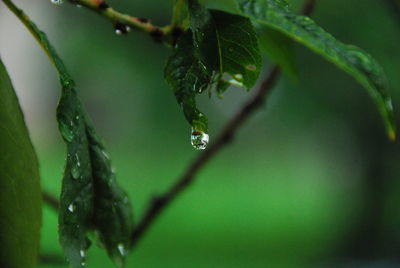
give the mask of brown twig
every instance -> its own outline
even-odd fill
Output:
[[[70,3],[81,6],[96,12],[98,14],[111,22],[117,34],[127,34],[131,29],[135,30],[140,31],[149,35],[156,41],[161,42],[163,41],[169,43],[173,42],[175,31],[177,27],[173,27],[167,26],[163,27],[159,27],[151,23],[150,19],[138,17],[130,15],[117,11],[107,4],[105,0],[68,0]]]
[[[188,167],[184,173],[173,186],[166,191],[166,193],[154,198],[151,203],[140,222],[134,228],[131,238],[131,248],[135,247],[140,239],[145,233],[155,220],[170,203],[194,181],[199,170],[200,170],[223,148],[231,142],[235,134],[240,127],[264,102],[267,95],[273,87],[278,79],[280,72],[278,67],[274,66],[267,77],[262,82],[257,93],[247,102],[243,106],[233,117],[227,124],[217,138],[214,143],[209,146],[209,148],[199,155]],[[302,10],[302,15],[310,15],[314,9],[316,0],[307,0]]]
[[[42,194],[43,202],[45,203],[55,210],[58,210],[59,208],[59,203],[58,199],[51,194],[45,191],[43,191]]]

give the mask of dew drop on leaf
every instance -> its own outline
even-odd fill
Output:
[[[201,131],[193,130],[192,129],[191,138],[191,143],[194,148],[198,150],[205,150],[209,142],[209,135]]]
[[[79,168],[81,166],[80,159],[79,161],[79,157],[76,153],[75,156],[76,160],[76,164]]]
[[[75,209],[75,205],[72,203],[68,206],[68,210],[72,213],[73,213]]]
[[[126,252],[125,251],[125,246],[121,243],[120,242],[117,246],[119,252],[122,257],[125,256]]]
[[[80,178],[81,174],[81,173],[80,169],[81,165],[79,158],[80,157],[76,154],[75,153],[75,158],[72,165],[71,170],[71,174],[74,179],[76,179]]]
[[[63,137],[67,142],[71,142],[73,140],[74,136],[74,134],[71,126],[66,125],[64,122],[60,122],[60,130],[61,134]]]
[[[107,152],[103,150],[101,152],[106,159],[109,160],[110,158]]]
[[[119,29],[115,29],[115,33],[118,35],[122,35],[124,33]]]

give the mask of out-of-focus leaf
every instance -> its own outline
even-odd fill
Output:
[[[169,58],[165,70],[165,79],[172,88],[176,98],[182,109],[187,120],[191,125],[193,129],[206,133],[208,132],[208,121],[206,116],[196,108],[196,95],[202,93],[212,84],[212,73],[202,63],[196,55],[191,30],[182,35],[174,49],[173,53]]]
[[[298,42],[304,45],[345,71],[351,75],[361,84],[366,88],[377,105],[385,123],[389,137],[394,140],[396,134],[392,104],[391,99],[387,92],[386,78],[382,69],[378,63],[368,54],[357,47],[344,44],[339,41],[320,27],[312,20],[309,17],[297,15],[290,11],[288,4],[283,0],[236,0],[241,10],[242,14],[247,16],[258,23],[279,31]]]
[[[60,102],[57,111],[57,118],[61,134],[67,145],[67,158],[62,187],[59,212],[59,226],[60,240],[66,256],[72,267],[84,267],[86,252],[91,243],[86,235],[90,231],[96,231],[102,243],[106,248],[111,258],[121,267],[125,258],[125,251],[128,247],[131,233],[133,226],[131,208],[126,195],[118,186],[106,152],[102,144],[96,136],[93,128],[89,123],[82,106],[78,98],[75,84],[64,65],[44,33],[40,31],[34,23],[19,9],[8,0],[7,5],[21,20],[39,42],[54,64],[59,74],[62,89]]]
[[[213,10],[208,10],[196,0],[189,0],[189,10],[194,44],[199,58],[206,68],[211,70],[218,79],[222,79],[224,74],[230,76],[227,80],[233,84],[249,89],[255,84],[259,75],[261,67],[261,56],[259,50],[257,37],[253,27],[249,19],[245,17],[228,13],[223,11]]]
[[[41,223],[41,206],[42,202],[41,195],[39,174],[37,158],[32,144],[29,135],[19,103],[6,69],[1,60],[0,61],[0,178],[0,267],[25,268],[31,268],[36,267],[36,263],[39,251],[40,231]]]

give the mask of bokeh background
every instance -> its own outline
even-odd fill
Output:
[[[298,82],[283,77],[263,108],[242,127],[232,145],[222,151],[199,175],[197,181],[166,210],[128,259],[127,267],[372,267],[400,267],[400,166],[400,143],[388,141],[376,108],[364,89],[349,76],[304,48],[296,46],[299,71]],[[170,51],[142,34],[134,32],[126,36],[116,36],[110,24],[96,14],[69,4],[56,6],[45,0],[37,1],[15,0],[49,36],[75,78],[79,88],[79,93],[109,150],[121,184],[128,192],[134,205],[136,221],[141,216],[149,199],[172,184],[197,153],[190,145],[190,129],[163,77],[163,66]],[[65,157],[65,147],[57,130],[55,112],[60,90],[56,73],[34,40],[11,13],[0,2],[0,54],[13,79],[40,162],[43,189],[58,196]],[[313,16],[317,22],[344,42],[358,45],[371,53],[383,66],[387,74],[396,110],[400,112],[400,13],[385,0],[320,0]],[[250,94],[233,87],[223,99],[200,97],[199,104],[209,117],[211,140]],[[114,7],[139,16],[152,18],[154,23],[162,25],[169,23],[172,0],[149,0],[145,1],[109,0]],[[44,204],[41,252],[49,259],[61,257],[62,253],[58,243],[56,214]],[[87,267],[114,267],[103,252],[95,247],[90,250]],[[38,267],[68,267],[49,263]],[[292,0],[293,7],[298,8],[302,1]]]

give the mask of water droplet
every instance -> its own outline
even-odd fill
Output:
[[[71,142],[73,140],[74,136],[73,129],[72,131],[72,126],[69,126],[63,122],[60,122],[59,126],[62,137],[68,142]]]
[[[131,27],[130,26],[126,26],[126,30],[127,32],[131,32]]]
[[[75,153],[75,158],[76,158],[75,162],[72,164],[71,169],[71,174],[74,179],[76,179],[80,178],[81,174],[81,173],[80,169],[81,165],[79,158],[80,157],[76,154]]]
[[[108,154],[106,151],[103,150],[101,151],[104,157],[108,160],[110,159],[109,155]]]
[[[60,5],[63,4],[63,0],[51,0],[51,3],[56,5]]]
[[[85,260],[84,262],[83,260],[81,263],[81,266],[85,266],[86,264]]]
[[[80,255],[83,259],[85,256],[85,251],[81,249],[80,251]]]
[[[75,205],[72,203],[68,206],[68,210],[72,213],[73,213],[75,209]]]
[[[81,165],[78,154],[75,154],[76,160],[76,164],[79,168]]]
[[[74,165],[71,169],[71,174],[73,178],[74,179],[78,179],[80,176],[80,172],[79,168],[78,168],[75,166]]]
[[[125,251],[125,246],[121,243],[120,242],[117,246],[117,248],[121,256],[125,256],[126,252]]]
[[[205,150],[209,142],[209,135],[201,131],[193,130],[192,129],[191,138],[191,143],[194,148],[198,150]]]
[[[119,29],[115,29],[115,33],[118,35],[122,35],[124,33]]]

